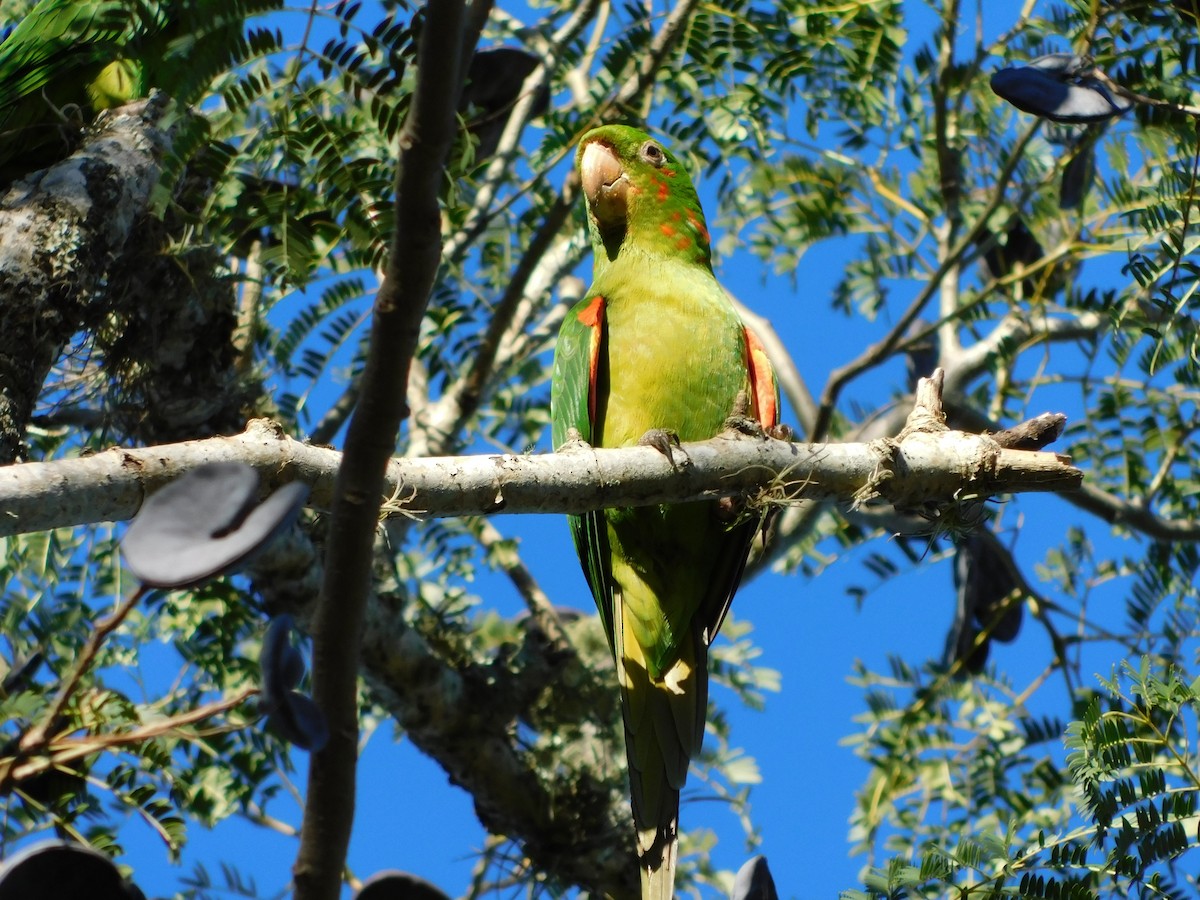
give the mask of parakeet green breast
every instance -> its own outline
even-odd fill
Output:
[[[608,335],[607,366],[600,371],[599,396],[606,396],[593,441],[596,446],[620,447],[635,444],[649,428],[673,429],[683,441],[708,439],[718,432],[731,411],[738,392],[747,388],[744,341],[741,324],[733,307],[710,276],[693,264],[648,257],[634,267],[608,267],[593,288],[605,298]],[[630,339],[612,340],[612,335],[629,335]],[[626,278],[631,269],[637,281]]]

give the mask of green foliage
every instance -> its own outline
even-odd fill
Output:
[[[1194,740],[1200,695],[1175,666],[1157,667],[1144,657],[1139,667],[1124,662],[1120,676],[1103,682],[1106,693],[1080,694],[1081,717],[1065,728],[1057,721],[1020,721],[1018,711],[1038,685],[1004,699],[989,677],[967,685],[895,663],[890,677],[862,671],[863,685],[873,692],[867,730],[855,738],[856,751],[872,761],[873,775],[860,794],[854,830],[870,845],[880,841],[893,856],[885,868],[868,872],[865,892],[847,891],[845,898],[941,897],[953,888],[975,898],[1024,896],[1046,898],[1113,896],[1188,896],[1195,891],[1195,877],[1175,862],[1198,847],[1196,799],[1200,786]],[[901,759],[920,762],[909,770],[895,764]],[[1055,747],[1060,744],[1068,750],[1064,766]],[[903,706],[896,702],[898,695],[913,698]]]

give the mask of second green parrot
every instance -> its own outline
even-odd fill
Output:
[[[40,0],[0,45],[0,184],[33,168],[42,168],[69,149],[64,130],[70,119],[68,109],[85,117],[147,95],[151,88],[160,88],[182,103],[191,103],[212,78],[232,61],[242,37],[245,16],[279,6],[279,0]]]
[[[585,133],[576,153],[594,256],[594,281],[586,296],[568,312],[558,339],[552,385],[552,431],[556,448],[575,436],[596,447],[625,447],[666,431],[688,442],[715,437],[735,412],[752,415],[766,428],[778,424],[778,395],[773,372],[761,344],[746,327],[712,272],[708,232],[694,187],[679,160],[659,142],[633,127],[612,125]],[[691,759],[700,752],[705,728],[708,688],[707,654],[738,585],[757,523],[740,519],[728,503],[710,501],[597,511],[570,517],[573,538],[614,654],[620,685],[643,899],[668,900],[672,896],[677,849],[679,798]]]

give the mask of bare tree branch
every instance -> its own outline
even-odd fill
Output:
[[[1003,450],[987,437],[952,431],[941,434],[915,434],[900,442],[884,438],[867,443],[801,444],[727,434],[707,441],[683,444],[671,463],[655,448],[596,449],[581,444],[553,454],[409,458],[392,458],[370,499],[395,495],[384,511],[396,517],[423,518],[499,513],[578,513],[607,506],[637,506],[769,491],[772,499],[789,502],[802,498],[852,499],[873,484],[878,496],[902,505],[949,499],[961,493],[1060,491],[1077,487],[1082,474],[1053,453]],[[82,458],[0,468],[0,536],[132,517],[144,495],[201,463],[237,459],[257,468],[266,489],[295,479],[313,485],[310,506],[327,509],[333,501],[335,480],[343,458],[339,452],[297,442],[260,419],[244,434],[142,449],[114,449]]]
[[[961,352],[947,371],[947,394],[952,397],[963,393],[970,382],[988,371],[991,360],[1005,346],[1073,341],[1094,338],[1109,325],[1110,319],[1100,312],[1074,311],[1062,318],[1043,318],[1035,324],[1028,313],[1016,310],[1005,317],[987,336]]]

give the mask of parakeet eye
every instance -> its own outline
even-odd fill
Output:
[[[656,167],[664,164],[666,160],[665,152],[660,146],[653,142],[646,142],[642,147],[640,151],[641,157],[648,162]]]

